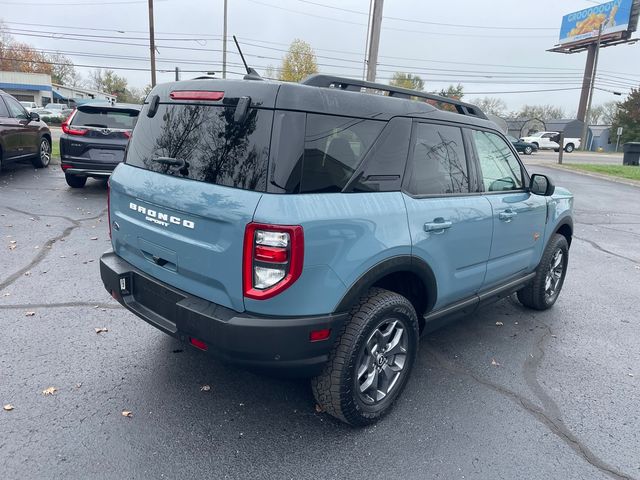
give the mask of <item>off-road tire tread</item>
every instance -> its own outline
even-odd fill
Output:
[[[312,391],[317,402],[326,412],[344,422],[356,426],[366,425],[374,422],[384,415],[390,408],[382,412],[366,416],[352,408],[352,379],[349,374],[350,368],[349,362],[355,357],[353,350],[358,338],[376,312],[395,304],[399,308],[403,308],[415,331],[415,350],[417,354],[419,330],[416,313],[411,303],[404,297],[394,292],[378,288],[371,288],[366,295],[362,296],[350,312],[350,317],[341,328],[336,341],[329,356],[329,360],[320,374],[311,380]],[[396,393],[396,398],[400,395],[401,389]],[[413,365],[408,365],[409,370]]]
[[[534,278],[528,285],[517,292],[517,297],[521,304],[528,308],[539,310],[548,310],[553,304],[549,305],[545,300],[544,284],[548,267],[554,253],[559,246],[564,246],[565,253],[568,262],[568,244],[566,238],[560,234],[554,234],[546,247],[540,262],[536,270],[536,274]]]

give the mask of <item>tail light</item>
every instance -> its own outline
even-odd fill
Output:
[[[110,178],[107,182],[107,205],[108,219],[109,237],[111,240],[112,236],[112,230],[110,212]]]
[[[127,138],[128,140],[131,136],[131,131],[127,130],[128,131],[122,131],[123,136]]]
[[[88,131],[87,129],[79,128],[75,128],[70,125],[73,118],[77,112],[75,108],[68,118],[63,122],[61,126],[63,133],[71,135],[85,135]]]
[[[243,276],[244,297],[261,300],[270,298],[282,292],[294,283],[300,276],[302,272],[304,255],[304,241],[303,228],[299,226],[285,226],[250,223],[246,226],[244,241]]]

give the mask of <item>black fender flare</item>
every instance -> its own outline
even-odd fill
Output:
[[[409,255],[399,255],[384,260],[376,264],[358,278],[349,288],[338,304],[334,311],[336,313],[342,313],[350,311],[353,305],[379,280],[390,274],[398,272],[409,272],[418,276],[425,285],[425,291],[424,293],[427,297],[427,307],[426,311],[430,311],[436,303],[437,297],[437,285],[434,273],[430,266],[422,259]]]
[[[571,237],[573,236],[574,228],[574,223],[572,217],[567,215],[560,219],[553,231],[552,235],[550,235],[547,244],[551,240],[552,236],[558,233],[560,229],[566,226],[570,229],[571,233]],[[569,247],[571,243],[571,239],[568,239]],[[546,249],[546,244],[545,247]]]

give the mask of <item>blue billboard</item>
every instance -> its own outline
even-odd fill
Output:
[[[593,37],[597,37],[600,25],[603,25],[602,35],[605,36],[614,33],[628,30],[633,3],[633,0],[614,0],[602,4],[593,6],[564,16],[562,22],[560,34],[560,44],[564,44],[576,42]]]

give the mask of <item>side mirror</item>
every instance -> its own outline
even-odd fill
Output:
[[[34,112],[30,112],[29,117],[30,120],[33,121],[40,121],[40,116],[38,113]]]
[[[537,195],[547,196],[551,196],[555,191],[555,186],[550,178],[545,175],[539,174],[533,174],[531,177],[529,189],[530,192]]]

